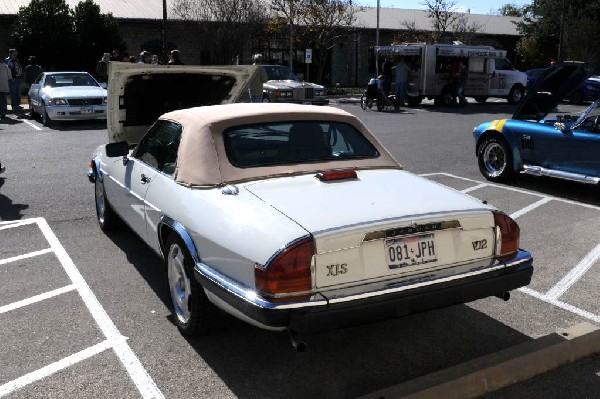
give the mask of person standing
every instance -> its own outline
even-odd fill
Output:
[[[4,62],[0,62],[0,120],[2,120],[6,117],[7,107],[7,95],[10,91],[9,84],[10,75],[10,71],[8,67]],[[5,167],[0,161],[0,174],[5,171]]]
[[[260,70],[258,76],[251,81],[249,92],[250,90],[250,98],[252,103],[261,103],[263,100],[263,84],[268,81],[268,76],[266,70],[261,66],[263,58],[262,54],[257,53],[253,55],[253,65],[258,65]]]
[[[25,68],[24,73],[24,77],[25,83],[29,86],[36,80],[43,71],[43,69],[39,64],[38,66],[38,61],[36,56],[33,55],[28,58],[29,64]]]
[[[179,50],[175,49],[171,51],[169,55],[170,58],[168,62],[168,65],[184,65],[180,58],[180,54]]]
[[[0,120],[6,118],[7,108],[7,96],[10,91],[9,85],[10,75],[10,71],[8,67],[4,62],[0,62]]]
[[[468,103],[465,96],[465,89],[468,79],[468,68],[462,63],[464,62],[459,62],[458,69],[458,84],[457,93],[460,105],[464,105]]]
[[[385,77],[384,86],[385,95],[388,96],[391,90],[392,74],[392,70],[393,66],[391,61],[390,58],[386,57],[382,65],[382,73]]]
[[[11,77],[9,81],[9,85],[11,101],[11,104],[13,112],[18,112],[22,110],[20,105],[21,93],[21,88],[23,80],[23,69],[21,64],[18,58],[18,51],[15,49],[9,49],[9,56],[5,59],[5,63],[6,63],[11,73]]]
[[[96,66],[96,72],[98,80],[98,82],[102,82],[106,83],[108,80],[108,71],[110,60],[110,54],[108,53],[104,53],[101,59]]]
[[[404,61],[404,57],[400,57],[395,67],[396,83],[396,94],[397,102],[398,106],[405,106],[406,95],[408,83],[408,75],[409,69],[407,65]]]
[[[151,53],[145,50],[140,53],[140,57],[138,63],[141,64],[150,64],[151,60]]]

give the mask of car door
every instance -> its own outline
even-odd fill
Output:
[[[128,169],[129,175],[125,177],[130,183],[130,191],[126,205],[125,216],[131,222],[129,226],[148,243],[148,224],[151,219],[147,216],[149,212],[155,216],[152,220],[157,221],[160,210],[155,208],[154,204],[146,201],[146,195],[151,186],[158,185],[162,186],[174,182],[171,177],[175,170],[175,161],[181,133],[181,127],[178,123],[166,120],[158,120],[150,129],[130,156],[131,165]],[[164,175],[168,177],[165,182]],[[158,187],[159,192],[163,187]]]
[[[591,112],[581,123],[574,127],[571,133],[572,137],[570,145],[570,161],[565,170],[590,176],[600,177],[600,112]]]

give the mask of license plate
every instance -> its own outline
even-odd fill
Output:
[[[414,266],[437,261],[437,257],[435,249],[435,241],[432,233],[426,235],[422,235],[399,238],[389,239],[385,241],[386,256],[389,269],[396,269],[410,266]]]
[[[94,108],[92,107],[82,107],[80,110],[81,113],[92,113],[94,112]]]

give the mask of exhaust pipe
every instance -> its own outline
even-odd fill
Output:
[[[293,330],[288,330],[290,337],[292,345],[297,353],[303,353],[307,350],[307,346],[306,341],[305,343],[298,332]]]
[[[508,291],[501,294],[496,295],[496,296],[504,301],[508,301],[510,298],[510,291],[509,293]]]

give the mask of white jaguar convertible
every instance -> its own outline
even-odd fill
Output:
[[[355,116],[336,108],[287,104],[259,104],[239,103],[256,71],[256,67],[205,68],[195,76],[184,67],[156,69],[149,75],[129,66],[112,72],[109,94],[109,143],[95,149],[87,176],[95,185],[96,212],[103,231],[126,224],[165,260],[176,325],[184,335],[203,334],[212,328],[223,311],[259,327],[290,332],[297,350],[304,350],[303,333],[387,319],[493,296],[509,299],[509,291],[529,284],[533,270],[531,254],[519,248],[519,226],[509,216],[471,197],[407,172]],[[177,98],[188,106],[197,101],[201,106],[176,110],[154,117],[149,113],[129,112],[136,100],[149,101],[144,92],[160,90],[162,84],[176,85],[180,80],[205,81],[206,98]]]

